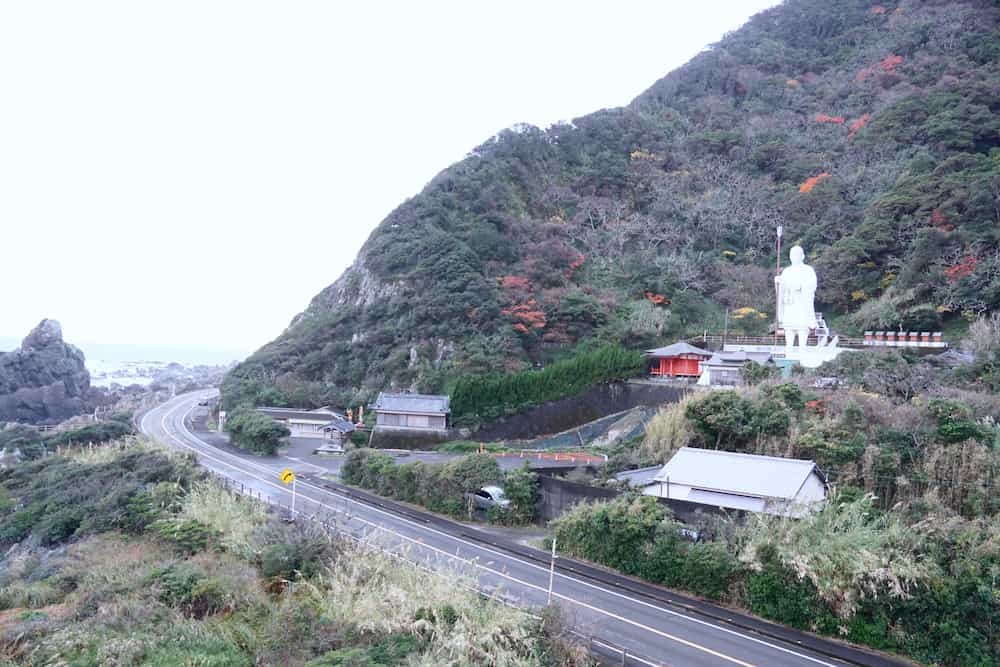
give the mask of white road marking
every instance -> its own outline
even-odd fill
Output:
[[[555,572],[560,578],[642,606],[679,617],[691,622],[827,667],[839,667],[834,664],[798,652],[664,607],[652,604],[562,573]],[[316,486],[304,481],[300,485],[321,493],[337,496],[348,502],[459,543],[474,550],[483,551],[547,573],[546,567],[467,541],[461,538],[345,496],[335,491]],[[704,646],[682,639],[567,596],[554,592],[553,596],[641,629],[727,660],[736,664],[753,666]],[[354,519],[406,541],[438,553],[448,558],[475,565],[500,577],[533,589],[548,592],[546,588],[518,579],[502,571],[487,567],[427,544],[356,515],[349,515]],[[187,405],[180,401],[177,406],[165,411],[159,425],[165,433],[184,447],[220,464],[234,469],[283,493],[290,494],[290,491],[233,464],[193,447],[169,431],[166,425],[166,418]],[[270,468],[217,449],[196,436],[187,428],[182,419],[179,426],[189,438],[221,454],[231,457],[241,464],[262,471],[270,476],[275,474],[275,470]],[[300,496],[307,501],[336,513],[345,513],[344,509],[330,506],[306,496]],[[152,410],[142,420],[143,431],[147,418]],[[156,409],[166,408],[165,404]]]

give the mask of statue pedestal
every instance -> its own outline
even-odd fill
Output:
[[[790,353],[785,353],[785,359],[797,362],[805,368],[817,368],[825,362],[834,360],[844,350],[838,347],[828,346],[794,346]],[[781,351],[786,352],[784,346]]]
[[[858,351],[837,347],[835,338],[830,344],[823,346],[793,346],[791,354],[787,354],[787,345],[768,345],[736,344],[728,343],[723,346],[724,351],[729,352],[745,351],[752,352],[768,352],[773,356],[776,365],[784,369],[785,365],[791,366],[798,364],[805,368],[816,368],[826,361],[830,361],[838,357],[841,353]]]

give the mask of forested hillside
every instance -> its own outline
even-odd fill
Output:
[[[765,331],[772,317],[774,227],[783,223],[787,242],[801,242],[820,277],[819,306],[843,333],[870,328],[954,329],[1000,303],[1000,10],[991,2],[891,2],[792,0],[766,11],[658,82],[625,108],[604,110],[546,130],[524,125],[505,130],[435,177],[420,194],[400,205],[374,231],[351,268],[318,295],[285,332],[230,373],[223,388],[226,402],[318,404],[359,400],[390,385],[434,392],[458,376],[520,369],[558,357],[574,347],[612,341],[636,348],[721,326],[724,309],[732,309],[731,330]]]

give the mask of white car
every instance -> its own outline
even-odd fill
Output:
[[[510,504],[510,500],[506,498],[503,489],[497,486],[485,486],[470,496],[476,508],[486,510],[488,510],[493,507],[499,507],[505,510]]]

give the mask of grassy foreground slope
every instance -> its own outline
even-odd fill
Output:
[[[605,110],[545,129],[520,126],[503,131],[436,176],[421,193],[401,204],[373,232],[351,268],[318,295],[286,331],[228,374],[222,390],[227,409],[240,402],[305,405],[354,404],[389,386],[437,392],[459,377],[517,370],[560,357],[577,346],[603,341],[639,348],[722,327],[725,308],[730,308],[729,332],[759,333],[773,317],[774,228],[783,223],[786,244],[802,243],[820,277],[819,306],[844,334],[867,329],[956,330],[982,312],[1000,307],[1000,207],[1000,97],[1000,8],[985,0],[956,1],[790,0],[762,13],[655,84],[627,107]]]
[[[55,455],[0,474],[0,664],[89,666],[162,665],[236,666],[285,665],[378,667],[384,665],[585,665],[588,659],[559,638],[554,617],[540,621],[462,588],[462,576],[438,577],[388,558],[376,549],[347,542],[305,524],[289,526],[276,521],[262,504],[233,495],[204,476],[192,459],[169,453],[141,440],[127,440],[86,452]]]

